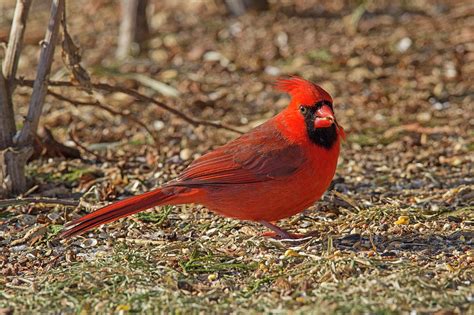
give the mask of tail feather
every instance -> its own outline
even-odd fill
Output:
[[[73,236],[82,234],[91,229],[100,225],[118,220],[119,219],[151,208],[155,206],[163,205],[173,197],[173,194],[164,193],[162,188],[158,188],[158,189],[111,204],[104,207],[96,211],[86,215],[67,224],[65,228],[60,235],[61,238],[68,238]]]

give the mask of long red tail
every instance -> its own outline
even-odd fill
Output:
[[[65,228],[60,235],[61,238],[67,238],[73,236],[82,234],[91,229],[100,225],[118,220],[119,219],[151,208],[155,206],[164,205],[171,199],[175,199],[176,195],[164,192],[162,187],[149,192],[120,201],[106,206],[98,210],[66,224]]]

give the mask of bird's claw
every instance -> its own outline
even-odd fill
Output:
[[[270,231],[268,232],[261,233],[261,236],[266,237],[267,237],[279,240],[302,240],[308,238],[308,239],[312,237],[304,234],[296,233],[287,233],[287,235],[282,235],[278,233]]]

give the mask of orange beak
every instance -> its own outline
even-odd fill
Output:
[[[318,109],[316,113],[316,117],[314,123],[314,127],[317,128],[327,128],[334,124],[335,120],[334,115],[331,109],[328,105],[324,105],[319,109]]]

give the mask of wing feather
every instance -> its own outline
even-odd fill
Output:
[[[306,159],[301,148],[297,145],[290,144],[282,135],[278,129],[269,121],[250,132],[223,146],[199,158],[190,165],[177,179],[176,184],[191,185],[207,185],[238,184],[253,183],[283,178],[289,176],[294,173],[305,163]]]

